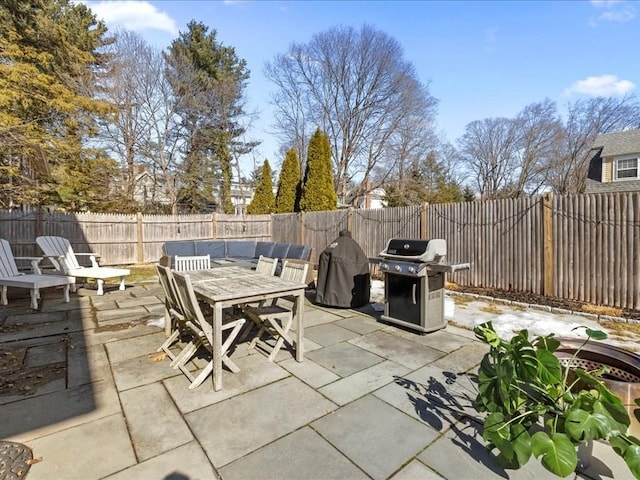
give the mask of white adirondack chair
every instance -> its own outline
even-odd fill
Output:
[[[41,275],[38,264],[42,257],[14,257],[9,244],[7,240],[0,239],[0,273],[1,301],[2,305],[8,305],[7,292],[7,287],[26,288],[30,290],[31,298],[31,306],[34,310],[38,310],[38,300],[40,297],[39,289],[44,288],[58,286],[64,287],[64,298],[65,302],[69,302],[69,288],[73,281],[73,278],[59,275]],[[15,260],[22,259],[30,260],[33,273],[27,274],[19,272]]]
[[[92,253],[74,253],[69,241],[66,238],[53,236],[41,236],[36,238],[36,242],[53,265],[57,272],[63,275],[80,278],[93,278],[97,280],[97,295],[103,295],[103,285],[105,279],[119,277],[120,281],[119,290],[125,290],[124,277],[130,274],[130,269],[107,267],[100,267],[96,259],[98,256]],[[77,256],[89,256],[92,266],[88,267],[82,266],[78,263]],[[71,288],[75,292],[75,282]]]

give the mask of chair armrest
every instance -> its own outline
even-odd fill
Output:
[[[91,262],[92,267],[99,267],[98,263],[96,259],[101,257],[100,256],[100,255],[92,253],[75,253],[74,251],[74,253],[76,257],[81,256],[85,256],[83,257],[89,256],[89,258]]]
[[[31,270],[32,270],[34,274],[41,274],[41,271],[38,264],[42,261],[43,257],[14,257],[15,260],[26,260],[30,261],[31,266]]]

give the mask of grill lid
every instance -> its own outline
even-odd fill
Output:
[[[428,240],[422,239],[390,239],[386,247],[379,255],[384,258],[388,258],[409,261],[429,263],[438,263],[443,262],[447,252],[446,241],[443,239],[432,239]]]

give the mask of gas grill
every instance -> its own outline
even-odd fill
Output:
[[[447,252],[446,239],[390,239],[386,247],[380,254],[379,270],[384,274],[385,290],[385,302],[383,320],[391,322],[423,332],[430,332],[446,327],[444,315],[444,274],[470,268],[468,263],[452,264],[445,263]]]

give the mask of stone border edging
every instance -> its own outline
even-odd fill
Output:
[[[490,302],[499,304],[516,306],[524,308],[538,310],[558,314],[568,314],[581,316],[597,322],[602,321],[608,321],[612,322],[633,324],[640,325],[640,320],[614,316],[594,314],[586,312],[578,311],[536,304],[531,304],[483,295],[449,290],[445,289],[445,293],[454,296],[461,296]]]

